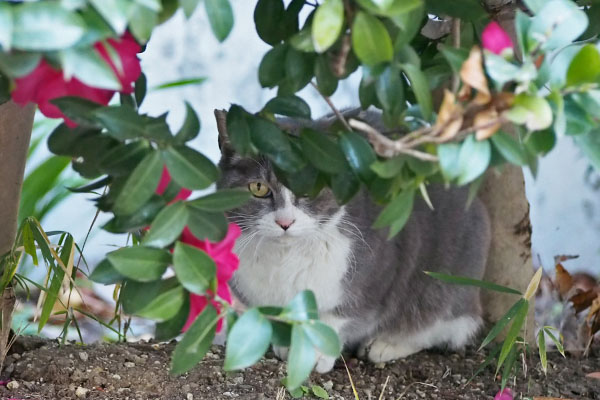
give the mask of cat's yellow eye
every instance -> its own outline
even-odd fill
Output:
[[[262,198],[269,196],[271,192],[269,188],[265,183],[259,182],[252,182],[248,184],[248,187],[250,191],[254,196]]]

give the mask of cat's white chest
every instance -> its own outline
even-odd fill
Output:
[[[326,235],[297,239],[284,244],[267,238],[252,239],[248,244],[240,246],[236,251],[240,259],[240,265],[234,276],[233,283],[236,288],[251,305],[285,305],[300,291],[308,289],[313,291],[320,311],[330,310],[341,304],[344,295],[342,282],[350,265],[351,247],[351,240],[332,227]],[[243,234],[238,243],[244,243]]]

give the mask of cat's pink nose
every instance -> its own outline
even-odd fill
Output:
[[[295,220],[289,219],[276,219],[275,223],[276,222],[284,231],[287,231],[291,225],[295,222]]]

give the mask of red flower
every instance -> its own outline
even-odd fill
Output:
[[[482,33],[482,43],[484,48],[496,54],[500,54],[506,49],[513,49],[513,45],[512,41],[510,37],[502,27],[496,22],[492,20],[485,28]]]
[[[169,184],[171,180],[170,174],[166,166],[164,166],[160,180],[158,185],[155,191],[158,195],[162,195],[165,191]],[[185,200],[191,195],[192,191],[183,187],[173,200],[173,202],[177,200]]]
[[[230,303],[232,302],[231,294],[227,283],[231,278],[239,265],[239,259],[232,251],[235,244],[235,240],[240,236],[241,232],[240,228],[235,224],[231,223],[228,228],[228,232],[222,241],[215,243],[205,240],[200,240],[192,234],[188,227],[185,228],[181,237],[182,242],[196,247],[204,251],[214,260],[216,265],[217,291],[217,295],[222,299]],[[204,309],[208,303],[207,297],[194,294],[190,294],[190,312],[182,331],[185,331],[189,328],[196,318]],[[222,307],[217,301],[210,300],[219,313]],[[218,320],[217,331],[220,331],[222,326],[222,320]],[[213,293],[209,293],[212,298]]]
[[[510,388],[506,388],[498,392],[494,398],[494,400],[513,400],[513,394]]]
[[[74,77],[65,81],[62,71],[53,67],[43,58],[36,68],[26,76],[15,79],[16,86],[12,93],[12,99],[18,104],[23,106],[30,102],[36,103],[43,115],[52,118],[63,118],[68,126],[73,127],[77,124],[69,119],[54,105],[49,101],[64,96],[78,96],[106,106],[116,91],[88,86]],[[141,49],[130,34],[126,33],[121,39],[108,39],[107,42],[112,46],[119,56],[121,65],[116,66],[111,59],[104,43],[98,42],[93,46],[99,54],[110,66],[118,78],[122,87],[121,91],[125,93],[132,93],[134,84],[141,72],[140,64],[137,58],[137,54]]]

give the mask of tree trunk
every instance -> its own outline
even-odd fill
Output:
[[[484,279],[506,286],[524,291],[533,275],[533,270],[531,254],[531,226],[529,218],[529,204],[525,194],[525,188],[523,172],[522,168],[506,164],[502,169],[501,174],[489,170],[480,191],[480,197],[487,207],[490,217],[492,228],[492,242]],[[484,290],[482,296],[484,315],[488,321],[494,322],[501,318],[517,300],[514,295],[498,293]],[[517,43],[514,25],[515,1],[511,0],[486,0],[486,7],[510,36],[514,43]],[[534,334],[533,298],[527,323],[526,339],[531,342]]]
[[[35,108],[32,103],[22,108],[11,101],[0,105],[0,256],[10,250],[15,239],[18,221],[17,220],[19,203],[26,159],[32,128]]]

